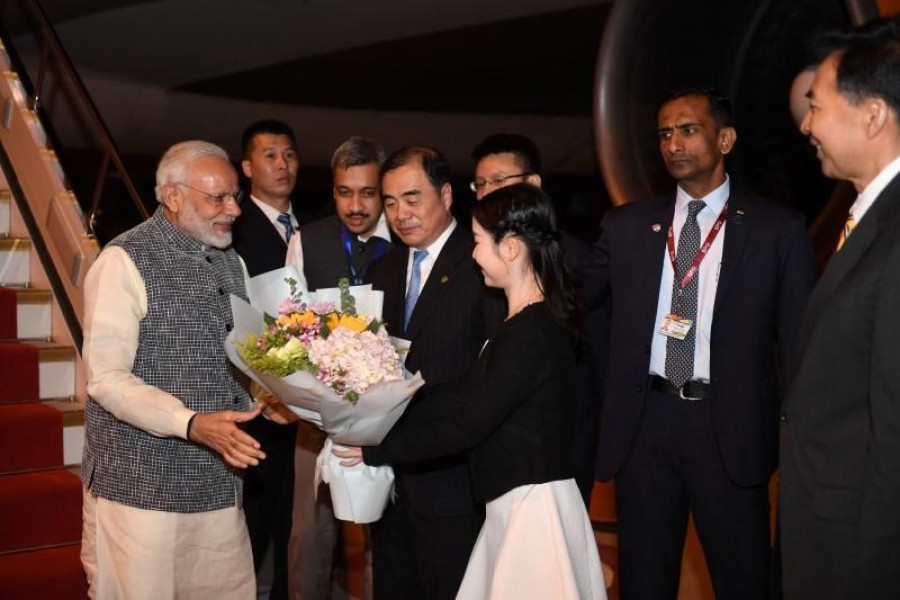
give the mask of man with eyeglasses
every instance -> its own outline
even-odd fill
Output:
[[[288,242],[300,225],[292,207],[291,198],[296,182],[298,166],[295,137],[291,128],[283,122],[269,119],[256,122],[247,127],[242,136],[242,169],[250,184],[250,198],[245,204],[241,217],[236,221],[234,247],[246,263],[250,277],[285,266]],[[245,510],[253,551],[254,562],[261,592],[268,588],[271,578],[270,599],[275,600],[288,598],[287,549],[291,529],[294,479],[294,450],[297,432],[296,423],[284,426],[261,417],[248,424],[247,431],[259,441],[269,459],[256,468],[248,469],[245,478]],[[261,572],[270,546],[272,550],[271,575]]]
[[[237,175],[223,149],[207,142],[191,141],[173,145],[161,159],[156,175],[157,211],[145,222],[114,239],[102,251],[85,278],[84,362],[89,396],[85,405],[85,442],[82,469],[84,488],[82,560],[94,598],[187,598],[248,599],[256,593],[250,545],[242,509],[242,484],[239,470],[258,464],[266,457],[260,446],[241,426],[261,414],[225,357],[224,340],[233,325],[229,299],[231,293],[246,299],[246,272],[232,247],[232,226],[241,212]]]
[[[475,175],[474,179],[470,184],[470,188],[476,195],[476,199],[480,200],[493,190],[517,183],[529,183],[541,188],[541,159],[539,151],[533,141],[521,135],[502,133],[498,133],[489,136],[480,142],[473,150],[472,157],[476,162]]]
[[[577,422],[575,450],[576,480],[585,505],[589,507],[594,481],[594,461],[597,442],[599,413],[602,402],[602,375],[606,362],[608,324],[607,307],[587,312],[584,320],[586,345],[579,357],[577,392]],[[476,163],[474,180],[469,185],[479,201],[494,190],[510,185],[525,182],[541,188],[541,156],[536,144],[530,139],[519,134],[497,133],[484,138],[473,150],[472,156]],[[567,266],[579,282],[579,267],[590,257],[590,246],[563,230],[560,243]]]

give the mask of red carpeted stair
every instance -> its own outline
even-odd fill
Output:
[[[0,362],[0,597],[18,600],[43,599],[63,600],[87,598],[87,584],[79,561],[81,526],[81,485],[77,477],[63,467],[63,422],[61,412],[39,402],[38,352],[34,346],[16,342],[16,305],[14,292],[0,287],[0,341]]]

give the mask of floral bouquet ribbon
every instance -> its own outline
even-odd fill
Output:
[[[388,336],[380,319],[383,294],[366,286],[343,287],[309,293],[297,288],[297,282],[302,280],[291,266],[253,277],[248,288],[250,304],[235,296],[231,297],[234,326],[224,345],[229,359],[248,376],[284,403],[301,418],[314,424],[329,434],[329,440],[317,460],[316,486],[320,480],[329,484],[336,518],[365,524],[380,518],[393,487],[393,471],[388,467],[373,467],[362,464],[349,468],[339,466],[340,459],[330,454],[333,444],[378,445],[402,414],[413,394],[425,383],[420,374],[411,375],[402,367],[409,343]]]

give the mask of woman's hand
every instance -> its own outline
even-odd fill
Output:
[[[332,452],[334,455],[348,460],[341,461],[339,465],[347,467],[352,467],[363,463],[362,449],[360,447],[348,446],[334,446]]]

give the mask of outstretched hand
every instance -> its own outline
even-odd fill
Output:
[[[228,464],[238,468],[245,468],[258,465],[260,460],[264,459],[265,455],[260,448],[260,444],[252,437],[241,429],[238,424],[252,420],[260,414],[262,407],[258,404],[249,412],[227,411],[204,413],[197,413],[193,418],[189,435],[189,439],[209,447],[221,455]]]
[[[362,450],[360,447],[350,446],[334,446],[332,452],[334,455],[348,460],[341,461],[339,464],[346,467],[352,467],[362,463],[363,461]]]

